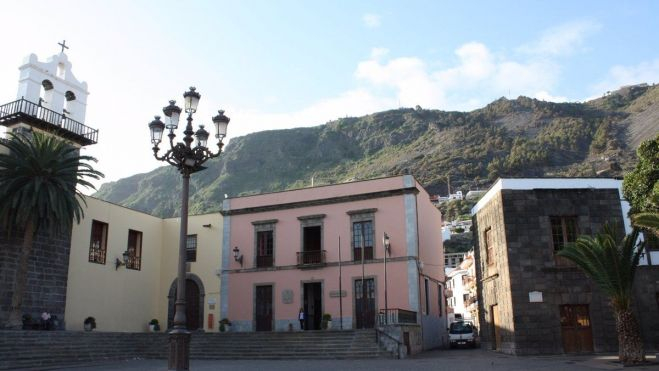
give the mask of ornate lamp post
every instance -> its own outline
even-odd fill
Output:
[[[185,260],[188,219],[189,182],[191,173],[206,169],[201,165],[211,158],[220,156],[230,119],[220,110],[218,115],[211,119],[215,125],[218,150],[214,153],[206,147],[209,135],[203,125],[199,125],[199,129],[195,132],[192,125],[192,116],[196,111],[201,96],[193,86],[183,95],[185,102],[185,111],[188,115],[184,132],[183,142],[174,143],[175,134],[182,109],[175,105],[175,101],[169,101],[169,105],[163,108],[165,120],[164,124],[157,115],[149,125],[154,156],[157,160],[166,162],[176,167],[182,175],[182,181],[179,247],[179,256],[177,280],[177,289],[173,327],[169,334],[169,349],[168,370],[189,370],[189,354],[190,332],[186,329],[185,272]],[[159,145],[162,140],[164,129],[170,130],[168,135],[170,147],[164,155],[159,156]],[[196,145],[192,145],[195,136],[197,140]]]

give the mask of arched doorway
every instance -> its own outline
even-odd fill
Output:
[[[186,287],[185,291],[186,295],[186,325],[187,329],[192,331],[197,330],[203,330],[204,320],[203,322],[204,296],[204,287],[202,282],[196,275],[188,273],[186,279]],[[175,311],[175,306],[177,286],[177,281],[175,278],[170,287],[168,298],[168,328],[173,327],[173,322]]]

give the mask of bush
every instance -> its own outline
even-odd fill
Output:
[[[84,324],[87,325],[91,325],[91,329],[95,329],[96,327],[95,317],[89,316],[84,320]]]

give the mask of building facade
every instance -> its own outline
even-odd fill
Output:
[[[83,320],[89,316],[95,317],[98,331],[142,332],[148,329],[147,323],[152,319],[157,319],[163,330],[171,326],[173,321],[179,241],[179,218],[163,219],[87,196],[84,219],[79,224],[75,224],[72,232],[66,303],[66,330],[83,330]],[[222,219],[220,213],[189,216],[186,256],[186,316],[188,330],[219,331],[219,266],[221,249]]]
[[[557,256],[556,252],[566,244],[575,241],[578,235],[590,235],[601,232],[606,222],[615,227],[621,235],[630,231],[629,221],[625,219],[629,206],[622,198],[621,181],[612,179],[499,179],[472,210],[476,247],[475,251],[481,330],[481,339],[484,347],[512,354],[548,354],[586,352],[608,352],[617,350],[617,338],[614,318],[607,299],[591,280],[569,261]],[[656,299],[658,287],[647,284],[643,289],[655,292],[635,298],[638,306],[648,310],[654,318],[641,326],[655,328],[659,316]],[[659,277],[655,266],[637,270],[637,281],[654,282],[648,277]],[[657,331],[645,340],[656,345]]]
[[[412,176],[407,175],[227,199],[223,206],[224,224],[221,291],[221,317],[229,319],[232,324],[232,331],[279,331],[320,329],[324,313],[332,317],[330,327],[338,329],[374,328],[379,314],[385,309],[394,310],[397,314],[414,316],[414,324],[420,326],[419,345],[425,349],[440,346],[445,322],[441,284],[444,280],[441,236],[438,232],[442,214],[430,203],[428,194]],[[391,248],[386,252],[383,238],[387,234]],[[306,317],[301,325],[299,319],[300,310]]]

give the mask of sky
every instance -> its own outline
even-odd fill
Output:
[[[123,0],[41,1],[22,0],[4,3],[0,15],[0,33],[3,37],[0,64],[0,103],[16,100],[18,68],[29,53],[35,53],[42,62],[61,51],[57,43],[66,40],[67,53],[75,77],[89,84],[85,125],[99,129],[99,144],[85,147],[83,153],[98,158],[96,168],[105,173],[104,183],[165,166],[153,158],[147,125],[172,98],[181,103],[183,92],[193,85],[202,96],[194,123],[213,127],[210,118],[223,108],[230,119],[228,139],[257,131],[319,125],[338,118],[418,105],[430,109],[471,111],[503,96],[512,99],[522,95],[555,102],[588,100],[625,85],[659,82],[658,1],[431,1],[266,0],[214,1],[169,1]]]

